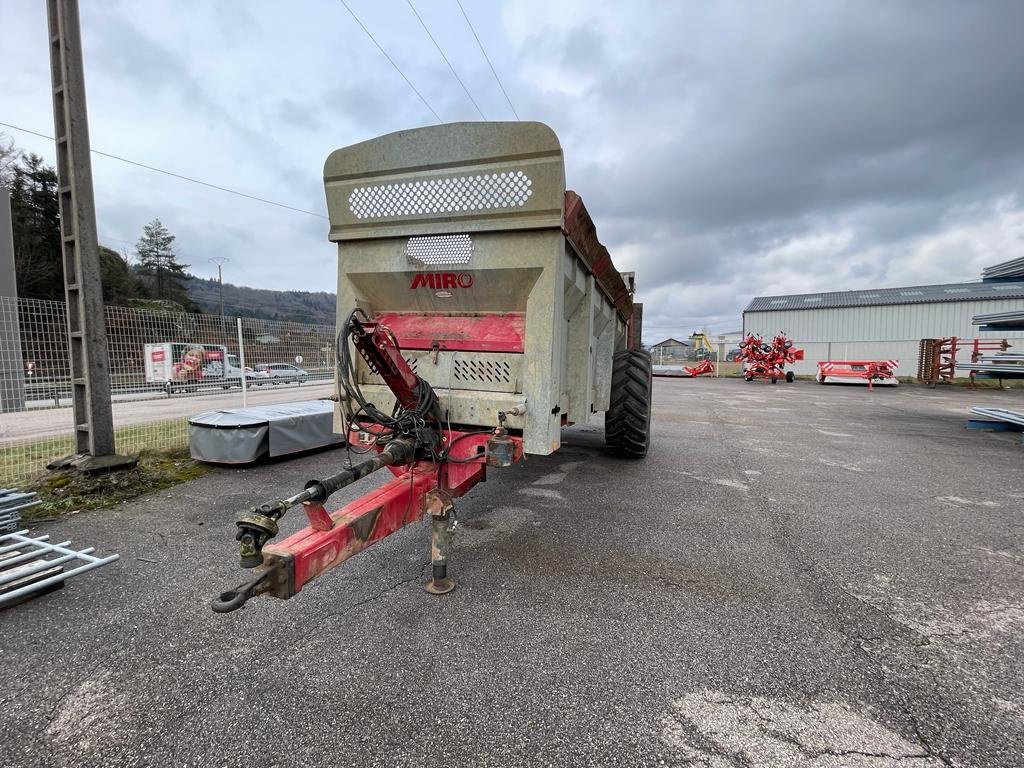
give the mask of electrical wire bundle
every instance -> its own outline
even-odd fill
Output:
[[[363,310],[358,308],[350,312],[336,339],[336,356],[339,374],[339,384],[344,394],[342,405],[346,420],[352,429],[367,437],[367,443],[385,442],[396,437],[411,437],[427,447],[432,448],[424,438],[427,433],[427,422],[437,407],[436,395],[428,383],[419,378],[416,389],[417,404],[414,409],[404,408],[397,400],[391,413],[385,413],[368,401],[362,392],[352,354],[351,337],[359,328],[357,315],[370,322]],[[400,345],[389,329],[386,329],[396,350],[400,351]]]
[[[367,400],[360,387],[356,366],[352,354],[351,336],[360,329],[357,315],[367,322],[371,322],[363,310],[357,307],[350,312],[336,338],[336,352],[339,385],[342,392],[341,402],[345,421],[349,428],[366,438],[360,441],[368,446],[385,443],[394,438],[403,437],[415,439],[418,448],[423,447],[434,461],[450,460],[456,463],[462,463],[476,459],[448,459],[448,452],[455,443],[472,435],[487,434],[491,430],[479,430],[460,435],[443,449],[438,440],[438,434],[429,422],[437,422],[434,426],[440,427],[439,417],[440,409],[436,394],[428,382],[419,377],[416,388],[417,402],[415,409],[406,409],[397,400],[391,414],[383,412]],[[384,327],[397,351],[401,350],[398,340],[390,330]]]

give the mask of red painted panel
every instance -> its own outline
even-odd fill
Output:
[[[525,316],[521,313],[487,314],[476,316],[456,316],[414,313],[381,313],[373,319],[391,329],[404,349],[431,350],[436,343],[439,350],[520,353],[524,352],[525,326]]]

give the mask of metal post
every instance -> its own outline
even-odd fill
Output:
[[[247,388],[246,365],[242,327],[242,317],[237,317],[237,335],[239,350],[239,360],[241,371],[241,375],[242,403],[243,407],[247,407]]]
[[[92,179],[81,40],[77,0],[48,0],[47,5],[56,148],[62,255],[67,313],[76,456],[58,462],[56,466],[74,465],[84,469],[115,466],[123,462],[106,460],[99,463],[82,460],[86,457],[113,457],[115,449],[110,393],[110,379]]]
[[[220,315],[222,319],[224,316],[224,299],[222,275],[222,264],[229,261],[228,257],[219,256],[221,257],[214,257],[207,259],[212,263],[216,264],[218,268],[219,298],[220,298]]]
[[[24,410],[25,392],[25,366],[22,355],[15,263],[13,244],[13,218],[10,203],[10,194],[0,186],[0,414]]]

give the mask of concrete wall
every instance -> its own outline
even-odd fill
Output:
[[[923,338],[949,337],[998,339],[1004,336],[991,333],[981,334],[971,321],[976,314],[1024,309],[1024,299],[996,299],[882,306],[744,312],[744,329],[770,338],[783,329],[796,345],[805,350],[805,360],[793,366],[797,374],[813,375],[818,360],[869,359],[899,359],[899,376],[915,376],[917,371],[919,341]],[[1024,352],[1024,334],[1006,335],[1016,351]]]

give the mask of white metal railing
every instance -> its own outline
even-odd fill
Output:
[[[27,595],[47,588],[70,578],[118,560],[120,556],[115,554],[100,558],[92,555],[93,547],[78,550],[70,549],[71,540],[55,544],[48,542],[49,536],[27,537],[28,529],[0,536],[0,606]],[[57,567],[62,566],[61,572],[6,591],[5,585],[19,582]],[[63,571],[63,564],[78,560],[82,564]]]

